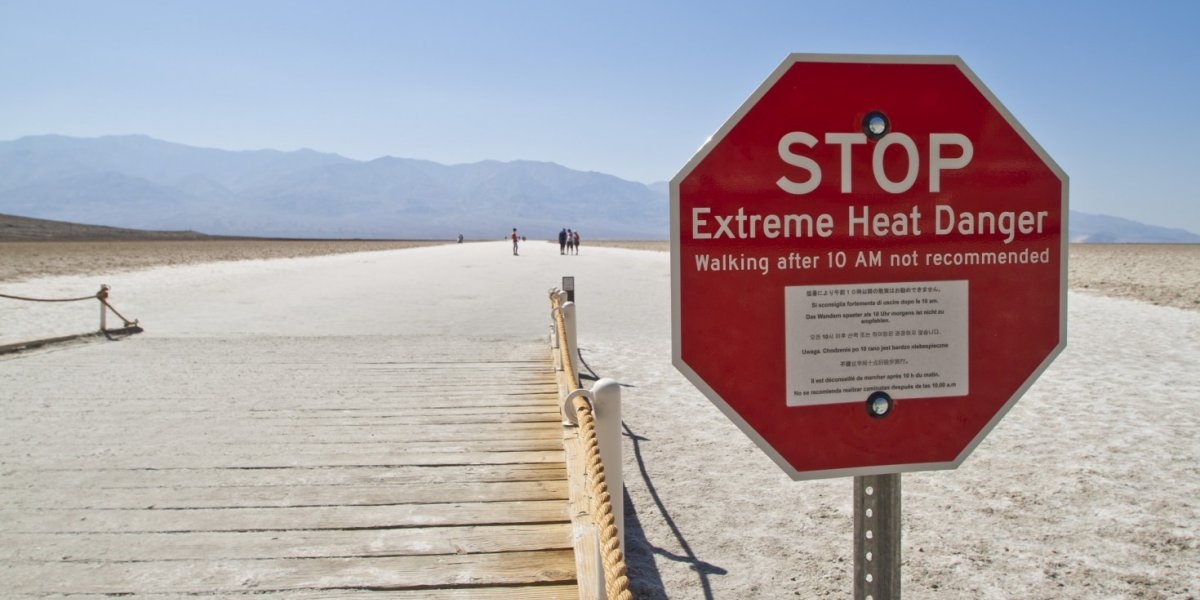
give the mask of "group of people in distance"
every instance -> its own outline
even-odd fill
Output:
[[[560,255],[573,254],[578,255],[580,243],[580,237],[578,231],[573,231],[564,227],[559,233],[558,239],[560,247]]]
[[[558,239],[560,247],[560,255],[574,254],[578,256],[580,244],[580,239],[579,232],[564,228],[558,234]],[[519,235],[517,228],[513,228],[510,236],[512,243],[512,251],[514,256],[518,255],[519,249],[519,243],[525,240],[524,236]],[[461,234],[459,237],[459,243],[463,243]]]

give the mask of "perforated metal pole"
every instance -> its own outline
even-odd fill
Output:
[[[901,480],[899,474],[854,477],[854,599],[859,600],[899,600],[901,596],[900,574],[901,570]]]
[[[573,302],[575,301],[575,285],[574,276],[562,276],[562,290],[566,293],[568,301]]]

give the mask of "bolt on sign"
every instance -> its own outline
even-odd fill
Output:
[[[788,56],[671,181],[673,364],[794,479],[872,475],[958,467],[1066,345],[1068,177],[958,56],[794,55]]]

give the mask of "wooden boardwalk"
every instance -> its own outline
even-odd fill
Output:
[[[134,597],[441,598],[578,598],[557,388],[546,342],[363,336],[336,338],[139,339],[115,343],[97,343],[0,359],[0,584],[3,597],[130,595]]]

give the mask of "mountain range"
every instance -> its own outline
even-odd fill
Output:
[[[489,161],[451,165],[416,159],[385,157],[365,162],[318,151],[230,151],[192,147],[137,135],[90,138],[45,135],[0,142],[0,214],[146,230],[191,230],[219,236],[427,239],[456,237],[499,238],[514,227],[532,237],[551,237],[564,226],[595,239],[665,239],[669,236],[667,182],[645,185],[602,173],[576,171],[547,161]],[[1070,212],[1070,239],[1075,242],[1200,242],[1200,236],[1182,230],[1156,227],[1118,218]]]
[[[500,238],[513,227],[546,238],[567,226],[593,238],[659,239],[667,237],[667,198],[643,184],[600,173],[575,171],[550,162],[490,161],[450,166],[423,160],[387,157],[365,162],[316,151],[228,151],[190,147],[141,136],[78,138],[50,135],[0,142],[0,213],[54,220],[148,230],[194,230],[210,234],[273,237],[377,238],[448,238],[462,234],[470,238]]]
[[[1130,220],[1112,216],[1091,214],[1071,211],[1069,225],[1070,241],[1077,243],[1200,243],[1200,235],[1178,228],[1168,228],[1149,225]]]

